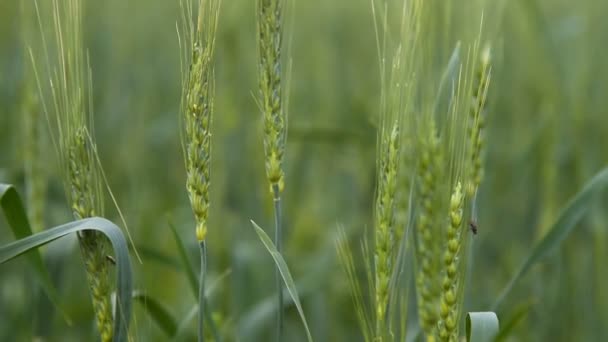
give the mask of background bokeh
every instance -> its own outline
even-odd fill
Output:
[[[491,3],[488,26],[495,50],[486,135],[486,176],[479,193],[479,233],[474,240],[472,269],[467,287],[466,310],[486,311],[537,240],[556,219],[561,207],[608,161],[608,44],[608,1],[516,0]],[[292,72],[284,201],[286,234],[285,255],[298,287],[314,338],[319,341],[361,341],[346,279],[336,258],[335,239],[339,225],[359,235],[371,224],[374,191],[376,127],[374,117],[379,107],[379,74],[371,10],[368,0],[296,0],[292,25]],[[177,258],[177,248],[167,222],[174,222],[194,261],[198,261],[193,222],[185,187],[185,174],[178,127],[180,84],[179,48],[175,26],[180,14],[179,1],[149,0],[86,1],[84,17],[85,42],[93,71],[95,126],[100,158],[144,263],[133,257],[137,287],[160,301],[177,317],[183,320],[195,302]],[[211,302],[229,340],[266,341],[274,329],[274,265],[250,225],[251,218],[270,231],[272,224],[272,203],[264,173],[261,117],[254,100],[257,90],[254,0],[222,1],[216,56],[217,92],[213,132],[212,183],[209,243],[211,282],[219,277]],[[522,309],[528,313],[513,331],[513,341],[600,341],[608,339],[608,275],[605,264],[608,259],[607,198],[603,198],[562,246],[522,281],[507,301],[501,320]],[[95,327],[76,240],[57,242],[43,249],[74,325],[68,327],[41,296],[23,259],[0,266],[0,341],[30,341],[37,335],[49,336],[48,341],[92,341]],[[23,43],[25,24],[21,19],[19,1],[0,1],[0,182],[16,184],[24,193],[22,110],[26,70],[32,66]],[[57,160],[48,134],[41,133],[45,148],[43,158],[48,181],[46,226],[53,226],[70,220]],[[140,306],[136,306],[131,332],[136,341],[163,341],[165,336]],[[287,341],[303,340],[304,336],[295,308],[288,308]],[[14,239],[4,220],[0,217],[0,242]],[[118,222],[118,215],[108,202],[108,217]]]

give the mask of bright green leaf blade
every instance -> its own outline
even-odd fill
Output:
[[[540,241],[528,256],[513,278],[509,282],[493,305],[493,310],[496,311],[500,306],[513,287],[531,268],[535,264],[548,254],[554,249],[558,247],[574,228],[591,206],[592,201],[598,193],[602,191],[608,184],[608,168],[605,168],[593,177],[569,202],[562,211],[558,219],[541,241]]]
[[[8,224],[12,230],[16,239],[21,239],[32,235],[31,227],[22,201],[17,191],[12,185],[4,184],[0,184],[0,206],[6,218]],[[32,266],[38,280],[43,290],[46,294],[51,302],[61,313],[68,325],[71,325],[71,321],[64,309],[62,308],[58,293],[52,282],[49,272],[38,250],[34,250],[27,255],[28,260]]]
[[[490,342],[495,340],[493,339],[497,336],[499,329],[499,323],[498,318],[494,312],[472,312],[467,314],[466,323],[467,342]]]
[[[312,338],[298,295],[296,287],[287,265],[281,255],[277,250],[275,246],[264,230],[257,225],[254,221],[251,221],[256,232],[262,242],[274,260],[277,266],[288,291],[297,309],[305,328],[308,341],[311,342]]]
[[[174,336],[177,331],[177,325],[176,321],[163,305],[158,301],[152,297],[140,291],[134,291],[132,297],[135,301],[140,303],[145,310],[149,315],[152,318],[168,337]]]
[[[114,315],[114,341],[119,342],[127,341],[128,333],[128,328],[131,312],[132,278],[132,274],[127,243],[123,234],[119,227],[105,219],[97,217],[72,222],[59,226],[55,227],[0,247],[0,265],[30,251],[69,234],[86,230],[95,230],[101,232],[107,236],[113,246],[117,270],[117,297]]]

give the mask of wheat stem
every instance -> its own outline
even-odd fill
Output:
[[[206,243],[204,240],[199,243],[200,249],[200,264],[199,287],[199,310],[204,310],[205,308],[205,281],[207,270],[207,250]],[[201,311],[198,316],[198,342],[204,342],[205,337],[204,332],[204,311]]]
[[[257,9],[258,16],[257,21],[258,46],[259,60],[259,81],[260,103],[264,121],[264,138],[265,166],[267,178],[270,184],[270,190],[273,196],[275,223],[275,244],[279,253],[282,253],[282,236],[280,194],[283,190],[284,184],[284,172],[282,167],[286,133],[286,121],[283,107],[282,88],[282,70],[281,57],[283,32],[282,27],[282,0],[258,0]],[[283,289],[281,277],[277,266],[276,272],[277,294],[277,341],[282,341],[283,323]]]
[[[282,243],[281,210],[281,201],[279,187],[278,185],[273,185],[274,218],[275,222],[275,242],[277,250],[281,255],[283,250]],[[276,284],[278,293],[277,294],[277,303],[278,307],[277,316],[277,334],[278,340],[282,340],[283,330],[283,292],[282,279],[278,267],[275,271]]]

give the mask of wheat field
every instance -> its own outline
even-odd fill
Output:
[[[608,224],[608,105],[603,102],[608,91],[608,1],[502,0],[307,0],[19,0],[0,3],[0,341],[608,341]]]

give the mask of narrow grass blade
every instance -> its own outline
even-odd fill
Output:
[[[596,194],[602,191],[608,184],[608,168],[605,168],[593,177],[569,202],[561,212],[559,217],[542,240],[534,248],[525,260],[519,269],[503,290],[493,306],[493,310],[496,311],[510,292],[514,286],[531,268],[534,265],[560,245],[563,240],[567,238],[569,234],[576,226],[591,206]]]
[[[177,325],[176,321],[173,317],[161,303],[152,297],[140,291],[134,291],[132,297],[136,302],[140,303],[145,310],[161,329],[168,337],[172,337],[176,334],[177,330]]]
[[[178,233],[176,228],[172,222],[168,222],[169,226],[173,234],[174,239],[176,243],[181,263],[184,270],[188,279],[191,290],[194,296],[198,297],[198,282],[196,273],[192,264],[187,254],[186,248],[183,242]]]
[[[157,248],[143,245],[138,245],[136,248],[144,260],[151,262],[153,262],[173,270],[180,269],[181,265],[175,258],[166,254],[158,249]],[[132,248],[129,249],[132,251]]]
[[[197,338],[195,336],[191,336],[188,332],[188,328],[193,320],[197,317],[198,311],[198,303],[193,305],[186,315],[186,316],[181,319],[179,324],[175,335],[172,340],[173,342],[186,341],[193,341]]]
[[[274,260],[277,266],[291,298],[296,306],[297,309],[305,328],[308,341],[311,342],[312,338],[298,295],[295,283],[283,258],[277,250],[272,241],[264,231],[264,230],[257,225],[253,220],[251,222],[258,236]]]
[[[13,233],[16,239],[21,239],[32,235],[31,227],[22,201],[17,191],[12,185],[0,184],[0,206]],[[51,302],[62,315],[67,324],[71,326],[71,321],[61,304],[58,293],[52,282],[49,272],[38,250],[34,250],[27,255],[28,260],[32,266],[38,280],[43,290]]]
[[[107,236],[113,247],[116,261],[117,273],[117,298],[114,316],[114,327],[113,340],[117,342],[122,342],[127,341],[128,335],[128,328],[131,312],[132,278],[132,274],[127,243],[123,234],[119,227],[105,219],[97,217],[76,221],[52,228],[36,234],[16,241],[0,247],[0,264],[7,262],[19,256],[55,240],[76,232],[87,230],[95,230],[101,232]]]
[[[530,311],[534,304],[534,300],[528,300],[522,304],[518,305],[506,320],[503,316],[503,322],[502,327],[499,332],[494,342],[504,341],[510,335],[513,330],[519,323],[523,321]]]
[[[493,339],[497,336],[499,329],[499,322],[495,312],[472,312],[467,314],[466,323],[467,342],[490,342],[495,340]]]

